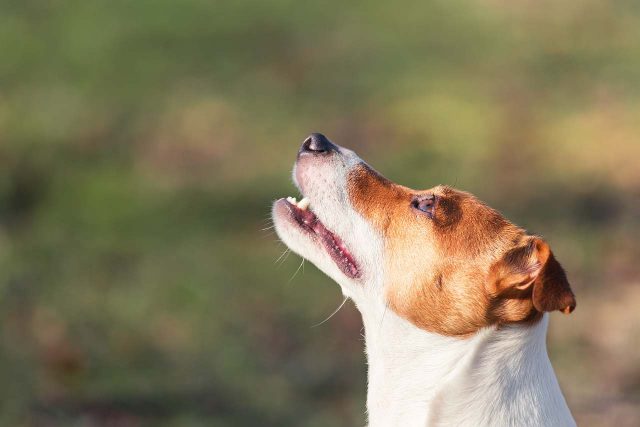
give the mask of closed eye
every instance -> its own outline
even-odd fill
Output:
[[[436,196],[432,194],[424,195],[416,197],[412,202],[413,208],[418,210],[426,214],[429,218],[433,219],[436,203]]]

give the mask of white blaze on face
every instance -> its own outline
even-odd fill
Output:
[[[296,162],[293,173],[294,181],[304,197],[299,201],[292,196],[274,203],[273,216],[278,235],[292,250],[310,261],[341,285],[344,294],[351,297],[358,294],[370,294],[382,276],[380,260],[382,245],[381,237],[352,207],[348,192],[347,181],[349,173],[355,166],[364,163],[354,152],[340,147],[337,151],[318,155],[301,155]],[[295,219],[287,202],[301,210],[312,212],[320,223],[336,238],[338,243],[333,249],[339,251],[347,251],[356,263],[358,270],[358,277],[349,277],[337,264],[336,258],[331,256],[321,238],[303,227]]]

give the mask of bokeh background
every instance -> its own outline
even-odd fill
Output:
[[[341,1],[246,0],[240,1],[172,0],[105,1],[1,0],[0,11],[0,426],[363,426],[366,377],[359,315],[349,303],[327,323],[314,328],[343,301],[338,287],[308,263],[301,268],[298,256],[285,256],[268,219],[271,200],[296,193],[289,176],[298,145],[311,131],[321,131],[338,143],[354,149],[390,179],[422,189],[444,182],[473,192],[519,224],[547,238],[567,270],[579,304],[572,316],[552,315],[548,348],[566,397],[580,426],[640,426],[640,2],[579,0]]]

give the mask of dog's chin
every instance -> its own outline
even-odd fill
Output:
[[[326,274],[339,283],[357,280],[361,277],[361,271],[354,258],[348,251],[340,238],[325,227],[312,211],[299,208],[285,199],[279,199],[273,204],[272,214],[276,231],[281,240],[293,251],[311,262]]]

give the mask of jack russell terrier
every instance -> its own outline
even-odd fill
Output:
[[[315,133],[305,139],[298,153],[292,177],[304,198],[298,202],[292,197],[275,201],[272,214],[278,235],[293,251],[310,261],[339,284],[345,296],[352,298],[363,318],[368,366],[367,410],[370,427],[401,426],[574,426],[574,421],[563,396],[548,357],[545,343],[549,313],[558,310],[568,315],[577,305],[564,271],[543,239],[529,234],[468,193],[444,186],[419,191],[393,183],[374,170],[352,151],[331,143],[325,136]]]

